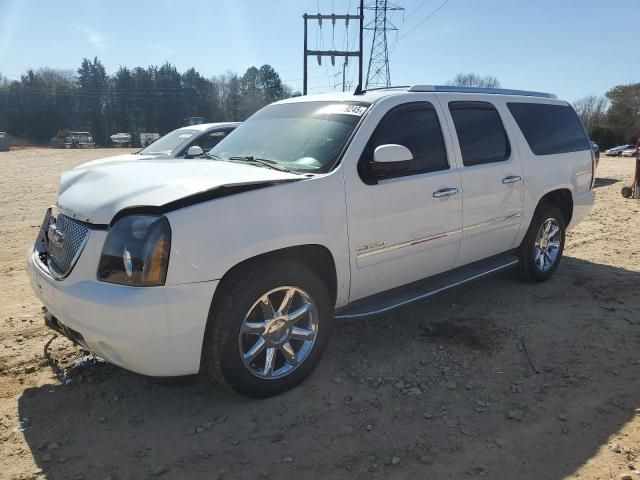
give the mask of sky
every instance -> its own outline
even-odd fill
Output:
[[[357,13],[358,0],[67,0],[60,2],[45,0],[0,0],[0,74],[16,80],[29,68],[50,67],[76,70],[83,57],[98,57],[112,74],[121,66],[133,67],[172,63],[181,71],[194,67],[206,77],[233,71],[242,74],[249,66],[272,65],[288,85],[297,90],[302,90],[303,13]],[[405,11],[393,11],[389,21],[399,29],[387,33],[392,85],[443,84],[461,71],[497,76],[503,87],[551,92],[570,102],[587,95],[601,95],[615,85],[640,81],[640,0],[402,0],[395,0]],[[347,31],[343,22],[323,22],[322,28],[310,20],[308,38],[309,48],[331,49],[357,48],[357,22],[351,22]],[[315,58],[309,58],[309,93],[342,90],[342,59],[337,59],[334,67],[328,58],[319,66]],[[353,88],[357,83],[357,62],[354,57],[345,68],[347,86]],[[367,29],[365,36],[365,75],[373,33]],[[367,10],[365,24],[373,22],[373,11]]]

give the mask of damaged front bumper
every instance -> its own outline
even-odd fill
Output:
[[[60,280],[52,277],[35,249],[31,249],[27,257],[27,264],[33,291],[44,305],[48,313],[45,322],[53,329],[102,359],[128,370],[148,376],[178,376],[199,373],[202,344],[211,301],[218,282],[214,281],[156,287],[133,287],[104,283],[96,279],[97,264],[106,233],[97,231],[92,233],[78,262],[67,277]]]

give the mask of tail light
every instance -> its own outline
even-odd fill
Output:
[[[592,176],[590,189],[592,190],[593,189],[595,185],[596,175],[596,165],[597,167],[596,160],[596,155],[593,149],[594,148],[590,148],[591,157],[592,163],[591,161],[592,169]]]

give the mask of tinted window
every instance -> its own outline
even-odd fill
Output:
[[[217,130],[201,136],[196,140],[193,144],[201,147],[205,153],[210,150],[220,142],[220,141],[233,130],[227,129],[223,130]]]
[[[510,157],[510,145],[503,125],[498,113],[492,104],[485,102],[450,102],[449,107],[454,123],[459,141],[464,165],[469,166],[504,161]]]
[[[387,144],[398,144],[406,147],[411,151],[413,158],[408,169],[392,176],[400,176],[449,169],[441,127],[436,113],[432,105],[425,102],[402,105],[392,110],[385,116],[377,127],[365,151],[364,159],[367,163],[373,161],[373,153],[376,147]]]
[[[527,141],[534,155],[548,155],[586,150],[590,148],[589,140],[580,119],[570,106],[529,103],[508,103],[508,107]]]

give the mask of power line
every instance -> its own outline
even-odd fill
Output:
[[[428,0],[423,0],[420,4],[407,15],[407,17],[411,17],[414,14],[427,3]]]
[[[431,18],[452,0],[446,0],[435,9],[425,18],[412,28],[412,29],[400,36],[399,35],[398,41],[404,38],[421,26],[427,21]]]

